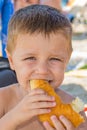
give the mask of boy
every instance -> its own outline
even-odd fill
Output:
[[[68,102],[72,100],[73,98],[61,90],[56,88],[59,87],[63,80],[64,76],[64,72],[72,51],[71,39],[72,35],[72,31],[70,23],[66,17],[61,13],[57,10],[51,7],[43,5],[33,5],[22,9],[21,9],[14,14],[9,24],[8,35],[8,41],[6,50],[11,68],[15,71],[17,76],[18,84],[11,85],[4,88],[0,89],[0,126],[1,130],[74,130],[74,127],[70,121],[65,117],[61,115],[59,119],[53,115],[51,118],[52,122],[54,123],[55,129],[50,126],[48,122],[40,123],[37,117],[37,115],[48,113],[50,112],[50,108],[54,107],[56,104],[54,97],[52,97],[46,94],[43,90],[39,89],[31,90],[30,85],[30,80],[35,79],[43,79],[49,82],[61,97],[62,98],[64,102]],[[81,128],[85,130],[86,130],[86,123],[81,125],[80,129]]]

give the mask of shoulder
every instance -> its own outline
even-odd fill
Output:
[[[11,100],[13,100],[14,94],[15,96],[15,91],[14,91],[16,86],[15,85],[11,85],[6,87],[0,88],[0,117],[5,114],[5,111],[8,105],[10,104]]]
[[[11,98],[13,94],[15,89],[14,90],[15,85],[12,85],[8,86],[0,88],[0,102],[3,102],[3,105],[6,101],[7,103],[7,100]]]
[[[63,101],[63,102],[68,103],[72,101],[75,97],[74,97],[68,93],[63,90],[59,88],[57,88],[56,91],[56,93],[60,96]]]
[[[11,93],[13,93],[15,89],[15,85],[16,86],[14,83],[13,85],[11,85],[4,87],[0,88],[0,97],[4,97],[2,98],[4,99],[11,96]]]

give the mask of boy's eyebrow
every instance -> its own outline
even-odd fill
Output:
[[[22,57],[31,56],[35,55],[36,56],[38,54],[31,52],[33,53],[29,52],[31,53],[27,52],[29,53],[22,53],[21,55]]]
[[[62,54],[52,54],[48,57],[59,57],[63,59],[65,59],[66,58],[64,54],[60,55]],[[36,55],[34,56],[38,55],[34,53],[26,53],[21,56],[31,56]]]

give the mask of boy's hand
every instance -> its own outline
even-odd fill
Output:
[[[46,129],[47,130],[75,130],[74,126],[72,124],[68,119],[63,116],[60,116],[59,119],[55,116],[52,116],[51,119],[53,123],[55,128],[52,127],[48,122],[44,122],[43,124]],[[64,126],[65,126],[65,127],[64,128]]]
[[[46,113],[49,113],[50,112],[50,108],[54,107],[56,105],[54,97],[48,95],[41,89],[33,89],[35,90],[31,90],[31,92],[22,99],[15,108],[11,110],[9,114],[14,118],[14,122],[16,126],[18,126],[27,121],[28,121],[35,116]]]

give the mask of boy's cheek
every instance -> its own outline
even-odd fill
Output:
[[[58,86],[59,88],[62,83],[64,79],[64,73],[61,77],[60,75],[56,77],[56,82],[55,80],[54,84],[51,85],[54,86],[54,89],[58,88]]]

